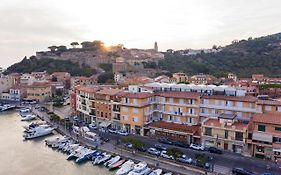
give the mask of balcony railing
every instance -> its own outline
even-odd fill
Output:
[[[219,109],[228,110],[236,111],[247,112],[258,112],[256,108],[246,108],[242,107],[228,106],[213,105],[207,104],[200,104],[200,107],[209,108]]]

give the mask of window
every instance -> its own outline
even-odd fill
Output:
[[[258,131],[260,131],[265,132],[266,126],[264,125],[258,125]]]
[[[128,98],[125,98],[125,102],[127,105],[128,101]]]
[[[241,132],[235,132],[235,140],[242,141],[243,141],[243,133]]]
[[[243,102],[237,102],[237,107],[243,107]]]
[[[226,101],[226,106],[231,107],[232,107],[232,101]]]
[[[208,104],[208,100],[206,99],[202,99],[202,104]]]
[[[225,136],[224,134],[225,139],[228,139],[228,130],[225,130]]]
[[[277,131],[281,131],[281,127],[275,127],[276,132]]]
[[[173,103],[174,99],[173,101],[173,98],[169,98],[169,102],[172,103]]]
[[[281,112],[281,107],[279,106],[277,106],[276,109],[277,112]]]
[[[138,117],[133,117],[133,122],[138,122],[138,120],[139,122]]]
[[[190,99],[189,102],[190,104],[194,104],[194,100],[192,99]]]
[[[201,108],[201,113],[206,113],[206,108]]]
[[[190,116],[189,121],[189,123],[192,124],[192,118]]]
[[[128,120],[128,116],[125,115],[121,118],[123,118],[123,120],[127,121]]]
[[[168,118],[169,121],[172,121],[173,120],[173,116],[169,115]]]
[[[138,112],[138,108],[133,108],[133,113],[137,114]]]
[[[122,107],[122,111],[127,112],[128,112],[128,107]]]
[[[272,109],[272,107],[270,106],[265,106],[265,111],[271,111]]]
[[[183,104],[184,103],[184,99],[179,99],[179,104]]]
[[[207,128],[206,126],[204,135],[211,136],[212,136],[212,128]]]
[[[189,110],[190,115],[191,114],[193,114],[193,109],[191,107]]]

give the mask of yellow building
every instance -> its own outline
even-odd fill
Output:
[[[47,100],[51,97],[51,87],[50,83],[44,82],[35,82],[37,83],[33,83],[33,84],[26,87],[27,93],[27,100],[35,100],[39,102],[43,102]]]
[[[206,119],[202,122],[201,139],[202,144],[206,146],[212,146],[231,151],[238,153],[246,153],[247,151],[246,147],[246,143],[248,124],[244,123],[243,122],[236,119],[236,115],[228,114],[222,114],[216,118],[210,118]]]
[[[154,96],[154,94],[152,93],[141,92],[139,93],[129,93],[124,92],[122,95],[122,100],[120,106],[120,122],[125,130],[130,133],[140,134],[143,135],[143,128],[142,128],[147,120],[145,116],[145,112],[149,107],[151,104],[151,100]]]

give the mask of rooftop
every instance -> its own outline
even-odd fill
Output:
[[[279,114],[254,114],[253,118],[252,119],[253,122],[261,123],[270,124],[276,124],[281,125],[281,115]]]
[[[200,93],[190,92],[180,92],[171,91],[167,92],[160,92],[155,94],[162,97],[174,98],[178,98],[191,99],[198,98],[200,97]]]
[[[241,122],[235,121],[230,125],[224,125],[223,128],[228,129],[230,129],[243,130],[248,128],[248,124],[243,123]],[[204,121],[203,125],[205,126],[207,126],[220,127],[218,128],[222,127],[222,122],[221,124],[219,119],[210,118],[206,120],[207,121]],[[234,127],[236,128],[233,128]]]

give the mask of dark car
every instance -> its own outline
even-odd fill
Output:
[[[222,150],[219,149],[215,147],[211,147],[207,150],[211,153],[220,154],[222,154]]]
[[[235,168],[232,170],[232,174],[237,175],[254,175],[256,174],[252,172],[243,168]]]
[[[173,143],[175,144],[173,145],[184,148],[188,148],[190,146],[188,144],[178,141],[177,141]]]
[[[146,148],[145,147],[141,147],[137,149],[138,151],[142,152],[146,152]]]
[[[166,147],[160,144],[157,144],[153,147],[160,151],[166,150]]]
[[[110,139],[102,137],[100,137],[100,141],[101,140],[104,142],[109,142],[110,140]]]
[[[166,144],[173,145],[173,142],[170,140],[165,138],[161,138],[157,141],[160,143]]]

